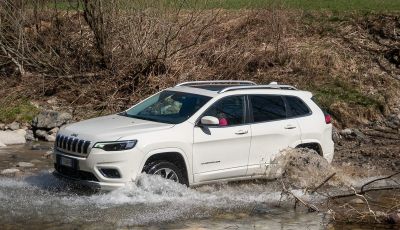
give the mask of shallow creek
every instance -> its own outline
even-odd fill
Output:
[[[379,226],[336,225],[331,223],[329,216],[323,213],[310,213],[304,208],[293,209],[293,200],[281,196],[281,191],[277,183],[273,181],[251,181],[210,185],[193,188],[187,188],[181,185],[152,176],[143,175],[135,182],[130,183],[126,187],[107,193],[95,192],[88,190],[83,190],[59,180],[52,175],[52,161],[44,156],[51,149],[51,145],[44,143],[39,143],[8,147],[0,149],[0,170],[14,167],[20,162],[27,162],[34,163],[33,167],[26,168],[16,167],[23,172],[12,177],[0,176],[0,225],[2,229],[19,229],[23,228],[36,229],[50,228],[55,229],[68,229],[75,228],[84,229],[147,228],[160,229],[309,229],[351,229],[355,228],[366,229],[379,229]],[[323,202],[323,198],[317,196],[309,197],[296,190],[294,192],[305,200],[315,203]]]

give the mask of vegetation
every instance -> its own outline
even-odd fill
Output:
[[[207,7],[219,7],[227,9],[259,8],[267,8],[275,5],[280,4],[285,7],[293,9],[310,10],[319,10],[342,11],[400,11],[400,2],[396,0],[328,0],[260,0],[253,0],[249,1],[245,0],[225,0],[223,1],[213,0],[210,1],[204,1],[203,4]],[[198,1],[192,0],[193,3]]]
[[[264,9],[279,6],[285,8],[299,10],[325,10],[335,12],[357,11],[366,12],[400,12],[400,1],[396,0],[187,0],[183,2],[178,0],[165,0],[163,1],[156,1],[160,4],[167,6],[174,6],[172,7],[182,6],[189,9],[198,8],[213,9],[217,8],[238,10],[243,9]],[[83,8],[82,3],[78,4],[74,1],[56,1],[56,7],[60,9],[74,9],[77,7]],[[119,5],[122,7],[129,5],[135,4],[135,6],[144,6],[154,4],[154,1],[133,1],[125,0]],[[48,6],[53,7],[55,3],[51,2]]]
[[[366,108],[370,108],[379,110],[383,112],[384,107],[383,102],[371,96],[366,95],[360,92],[357,88],[352,86],[348,83],[343,80],[335,79],[334,81],[330,82],[319,87],[315,86],[311,90],[315,91],[315,97],[321,106],[327,109],[329,109],[333,103],[340,102],[347,103],[352,106],[361,106]]]
[[[385,9],[393,13],[339,15],[331,13],[357,1],[283,1],[223,1],[184,1],[112,0],[108,1],[86,0],[56,1],[56,8],[53,1],[17,0],[6,0],[0,7],[0,86],[0,98],[8,96],[46,102],[46,97],[56,97],[62,109],[74,110],[74,115],[83,118],[120,111],[149,95],[182,81],[221,79],[244,79],[264,83],[275,81],[295,85],[299,88],[312,91],[320,103],[335,115],[339,124],[347,125],[357,122],[381,118],[391,111],[400,96],[399,86],[400,66],[399,36],[400,26],[397,11],[400,1],[383,1],[378,5],[372,0],[361,1],[348,9]],[[220,10],[221,6],[228,9],[246,8],[245,3],[252,5],[250,10]],[[319,7],[331,10],[313,11]],[[350,120],[350,116],[364,118]],[[336,8],[329,8],[332,2]],[[301,10],[286,10],[295,8]]]
[[[10,123],[14,121],[26,122],[30,122],[33,118],[34,116],[38,114],[39,110],[38,108],[31,104],[29,100],[25,98],[21,98],[13,99],[5,98],[0,101],[0,120],[1,122]]]

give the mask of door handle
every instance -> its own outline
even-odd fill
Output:
[[[296,127],[296,126],[289,124],[284,127],[286,129],[295,129]]]
[[[235,133],[235,134],[240,135],[247,134],[248,132],[248,130],[240,130],[236,132]]]

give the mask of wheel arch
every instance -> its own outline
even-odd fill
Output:
[[[323,156],[323,152],[322,147],[320,143],[316,141],[311,141],[307,142],[304,142],[296,146],[295,148],[307,148],[315,151],[321,156]]]
[[[189,164],[189,161],[186,155],[182,150],[174,148],[168,148],[166,149],[161,149],[155,150],[150,152],[145,156],[141,165],[141,172],[143,172],[144,168],[148,163],[159,160],[165,160],[175,164],[178,167],[182,169],[182,173],[189,183],[192,183],[192,177],[190,176],[190,172],[191,168]]]

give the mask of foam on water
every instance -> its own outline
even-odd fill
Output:
[[[111,226],[144,225],[184,219],[208,217],[223,212],[248,212],[260,205],[267,209],[276,209],[276,204],[281,201],[281,180],[292,188],[292,192],[306,201],[313,203],[324,199],[316,195],[307,195],[303,193],[303,188],[311,188],[319,183],[335,170],[321,157],[312,152],[304,150],[286,150],[275,159],[274,167],[280,180],[276,181],[252,181],[236,183],[208,185],[195,188],[189,188],[171,181],[163,179],[157,176],[141,175],[136,182],[129,183],[124,187],[108,193],[95,193],[78,189],[54,177],[50,171],[43,171],[39,174],[22,178],[10,178],[0,177],[0,214],[2,218],[1,224],[12,224],[35,220],[40,221],[40,226],[53,223],[76,224],[100,223]],[[281,207],[292,207],[293,203],[290,196],[283,196]],[[341,176],[330,182],[332,186],[347,182]]]
[[[67,184],[53,177],[50,172],[45,171],[37,175],[19,179],[0,178],[0,195],[1,203],[0,212],[4,220],[15,221],[21,221],[31,218],[38,218],[45,222],[60,221],[80,221],[84,222],[97,221],[105,221],[109,223],[124,225],[156,223],[184,218],[205,217],[220,211],[248,210],[261,203],[270,203],[272,207],[280,198],[280,192],[274,182],[264,183],[249,182],[245,183],[223,184],[204,186],[192,189],[156,176],[141,175],[135,183],[131,183],[124,187],[108,193],[80,194]]]

